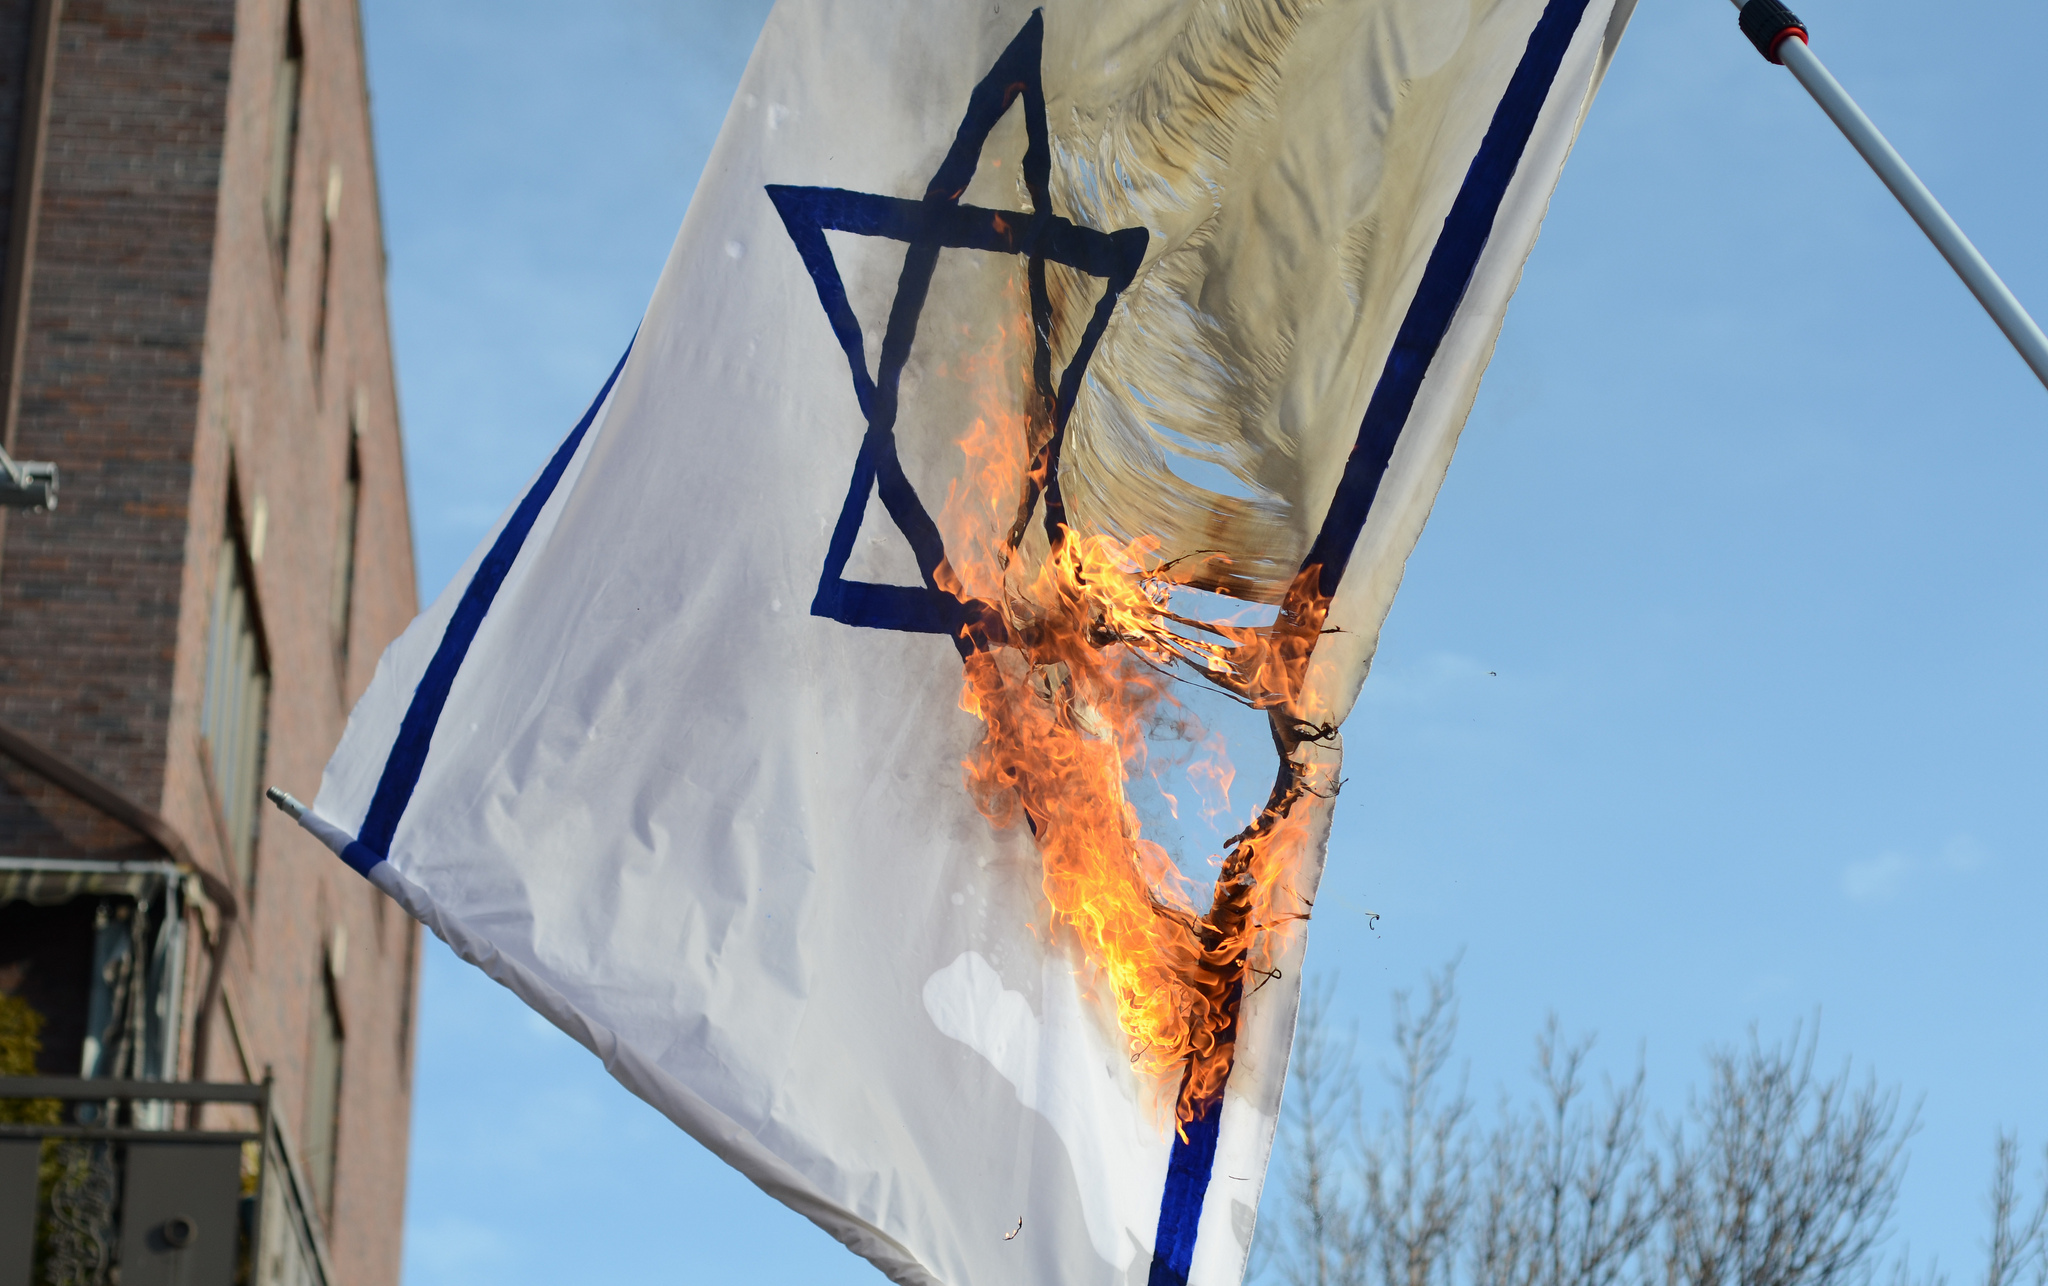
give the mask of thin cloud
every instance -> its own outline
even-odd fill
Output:
[[[1842,890],[1852,901],[1873,902],[1893,899],[1901,892],[1914,864],[1910,858],[1898,853],[1887,853],[1873,858],[1850,863],[1841,874]]]
[[[1974,871],[1985,865],[1988,856],[1982,845],[1972,835],[1960,834],[1951,839],[1944,845],[1941,856],[1942,864],[1950,869],[1958,871]]]
[[[1908,882],[1922,872],[1966,874],[1982,868],[1989,859],[1986,850],[1973,836],[1962,832],[1947,840],[1932,857],[1923,859],[1898,852],[1889,852],[1849,863],[1840,874],[1840,887],[1849,900],[1865,903],[1888,901],[1900,895]]]

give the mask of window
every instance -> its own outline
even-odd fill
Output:
[[[340,500],[336,539],[331,596],[330,621],[337,661],[345,676],[350,643],[356,546],[361,487],[360,455],[356,436],[352,431],[348,452],[346,473]]]
[[[219,547],[210,620],[201,724],[236,871],[246,887],[251,882],[266,734],[269,678],[261,633],[238,534],[233,526]]]
[[[318,1000],[312,1012],[312,1041],[306,1102],[305,1139],[305,1163],[316,1206],[322,1217],[331,1220],[333,1183],[336,1163],[344,1042],[344,1033],[335,994],[335,978],[330,969],[322,968]]]
[[[342,187],[342,172],[339,164],[332,164],[329,169],[323,210],[318,289],[313,331],[313,353],[316,378],[324,368],[325,344],[328,322],[335,220],[339,210]]]
[[[275,73],[271,117],[271,151],[265,211],[280,263],[286,260],[289,243],[294,167],[299,129],[304,53],[298,6],[295,0],[288,5],[283,49]]]

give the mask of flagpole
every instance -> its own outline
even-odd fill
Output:
[[[2048,384],[2048,338],[1974,245],[1888,141],[1810,49],[1804,25],[1778,0],[1731,0],[1740,11],[1741,28],[1768,60],[1786,67],[1840,129],[1938,249],[2046,387]]]

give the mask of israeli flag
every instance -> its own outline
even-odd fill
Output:
[[[302,823],[455,948],[600,1057],[614,1076],[733,1166],[903,1284],[1234,1284],[1242,1278],[1277,1117],[1340,740],[1405,562],[1434,498],[1557,178],[1634,0],[947,0],[782,0],[767,24],[638,333],[591,406],[447,592],[386,652]],[[1184,887],[1113,789],[1071,783],[1076,766],[1131,771],[1138,688],[1162,671],[1221,686],[1271,717],[1276,747],[1237,746],[1239,770],[1278,783],[1213,889]],[[1183,606],[1194,590],[1232,600],[1252,615],[1223,625]]]

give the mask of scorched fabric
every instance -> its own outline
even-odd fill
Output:
[[[1550,195],[1633,0],[1057,0],[1038,9],[954,0],[782,0],[767,24],[637,336],[591,407],[448,591],[386,654],[302,822],[456,949],[596,1053],[619,1079],[728,1162],[904,1284],[1237,1283],[1246,1260],[1287,1062],[1301,959],[1339,775],[1340,736]],[[1273,736],[1230,748],[1241,781],[1273,784],[1199,882],[1147,834],[1127,790],[1153,725],[1190,682],[1264,712]]]

